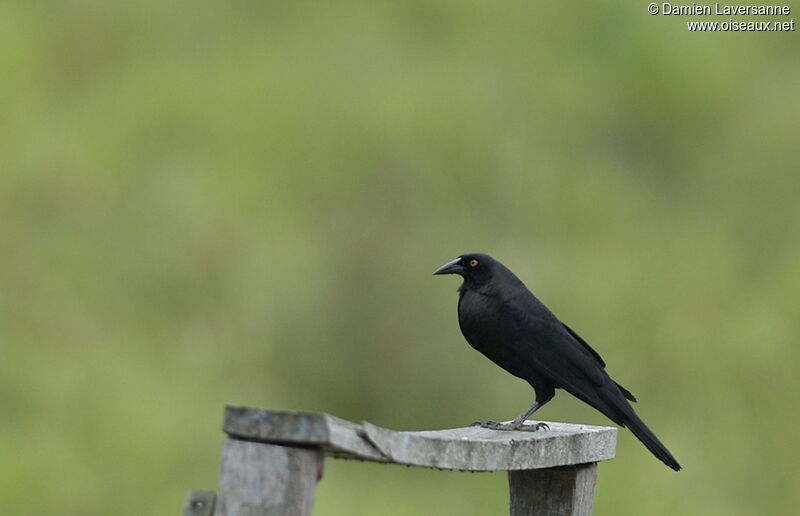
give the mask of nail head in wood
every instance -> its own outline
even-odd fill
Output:
[[[183,507],[182,516],[211,516],[213,513],[215,503],[216,495],[214,491],[194,490],[190,490],[187,495]]]

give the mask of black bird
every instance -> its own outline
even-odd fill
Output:
[[[556,389],[563,389],[598,410],[620,426],[628,427],[641,442],[659,459],[675,471],[682,469],[677,461],[638,416],[628,402],[637,400],[629,391],[611,379],[605,370],[605,361],[578,334],[561,321],[527,289],[525,285],[504,265],[485,254],[465,254],[437,269],[434,274],[459,274],[465,282],[459,287],[458,317],[461,330],[468,343],[506,371],[527,381],[535,390],[535,403],[510,423],[502,424],[491,421],[478,424],[485,427],[502,430],[514,430],[547,428],[546,424],[523,426],[526,419],[554,397]]]

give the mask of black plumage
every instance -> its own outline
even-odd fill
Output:
[[[528,290],[526,286],[504,265],[485,254],[465,254],[441,267],[433,274],[459,274],[465,280],[459,288],[458,317],[461,330],[468,343],[506,371],[527,381],[535,390],[535,404],[509,424],[486,422],[483,426],[502,430],[537,429],[547,425],[523,426],[525,419],[554,397],[556,389],[563,389],[601,412],[618,425],[629,428],[634,434],[657,458],[676,471],[682,469],[677,461],[637,415],[628,401],[636,401],[635,397],[626,389],[611,379],[605,369],[605,361],[578,334],[562,322]]]

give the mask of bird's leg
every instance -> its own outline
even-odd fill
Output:
[[[523,429],[526,419],[538,409],[543,405],[539,401],[535,401],[526,411],[521,414],[510,423],[512,429],[516,430]],[[535,423],[537,424],[531,425],[532,431],[536,431],[540,429],[544,429],[549,430],[549,426],[545,423]]]
[[[523,425],[528,417],[544,404],[537,401],[523,413],[509,423],[499,423],[494,421],[476,422],[471,425],[496,430],[539,431],[537,430],[544,429],[549,430],[549,426],[545,423],[538,423],[531,425]]]

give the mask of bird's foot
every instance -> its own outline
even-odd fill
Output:
[[[495,430],[513,430],[511,423],[501,423],[494,421],[476,421],[469,426],[478,426],[484,428]]]
[[[537,423],[526,425],[524,421],[514,421],[507,423],[501,423],[493,421],[478,421],[471,424],[470,426],[477,426],[488,429],[506,431],[525,431],[534,432],[540,430],[550,430],[549,426],[545,423]]]

